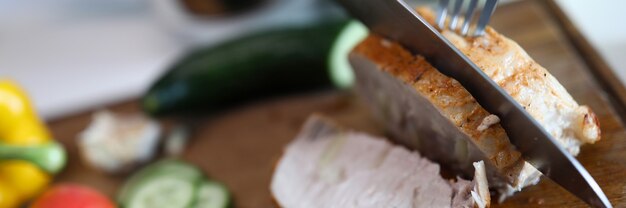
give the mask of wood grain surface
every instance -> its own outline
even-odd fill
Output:
[[[182,157],[200,167],[211,177],[224,182],[233,191],[236,207],[274,207],[269,190],[272,170],[285,144],[293,138],[306,118],[312,113],[320,113],[335,119],[347,127],[380,135],[384,131],[371,118],[366,108],[349,92],[330,91],[271,100],[252,104],[200,121],[187,150]],[[588,61],[595,52],[590,52],[573,41],[571,32],[555,12],[554,6],[543,1],[521,1],[499,7],[494,16],[491,25],[499,31],[519,43],[536,60],[558,78],[577,101],[592,108],[600,120],[602,132],[602,140],[596,144],[584,146],[578,158],[594,177],[616,207],[626,207],[626,132],[622,121],[624,115],[616,112],[623,112],[624,86],[605,80],[607,71],[598,72],[599,67],[609,71],[600,59]],[[88,168],[80,161],[75,143],[78,134],[90,122],[91,111],[50,122],[53,133],[69,150],[70,160],[68,167],[56,180],[62,182],[76,182],[90,185],[112,196],[128,175],[110,176]],[[526,189],[494,207],[586,207],[586,205],[550,181],[544,178],[538,185]],[[124,113],[136,113],[140,110],[135,102],[131,101],[109,107],[114,111]]]

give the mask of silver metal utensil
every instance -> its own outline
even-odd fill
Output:
[[[545,175],[570,192],[589,204],[596,207],[612,207],[606,196],[595,181],[583,166],[571,155],[558,145],[555,139],[549,134],[510,96],[455,47],[402,0],[338,0],[352,15],[362,21],[373,32],[398,42],[414,53],[423,55],[426,59],[442,73],[459,81],[486,110],[497,115],[501,120],[500,124],[504,127],[510,140],[522,154],[526,161],[530,163]],[[473,34],[481,34],[489,18],[490,14],[477,22],[478,33],[474,32]],[[452,14],[458,18],[459,13],[453,8]],[[353,63],[356,67],[360,63]]]
[[[474,37],[484,35],[484,30],[496,8],[497,0],[487,0],[480,2],[477,0],[440,0],[438,6],[437,17],[436,21],[437,25],[440,29],[447,28],[451,30],[459,32],[463,36],[472,36]],[[478,7],[478,3],[483,3],[481,14],[473,27],[473,33],[470,34],[470,30],[472,25],[474,15],[480,7]],[[458,24],[461,20],[464,21],[460,28]],[[453,8],[449,10],[452,1]],[[460,18],[463,14],[463,19]]]

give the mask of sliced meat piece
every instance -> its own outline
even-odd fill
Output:
[[[462,85],[455,80],[442,74],[428,63],[422,56],[412,54],[396,43],[375,35],[371,35],[354,49],[349,58],[360,61],[354,66],[358,92],[373,109],[375,115],[383,121],[393,138],[412,149],[418,150],[424,156],[469,176],[473,173],[472,161],[485,160],[490,185],[506,196],[524,187],[538,182],[541,174],[533,167],[524,161],[509,140],[498,119],[482,108]],[[441,32],[517,100],[534,117],[574,155],[578,154],[579,146],[583,143],[592,143],[600,139],[600,131],[594,114],[585,106],[579,106],[558,82],[555,78],[535,62],[514,42],[504,37],[488,27],[485,36],[477,38],[462,38],[449,31]],[[432,12],[420,9],[420,13],[432,22]]]
[[[288,145],[275,170],[271,185],[271,191],[277,202],[282,207],[442,207],[489,207],[490,200],[484,168],[482,161],[475,163],[477,177],[472,182],[461,179],[453,181],[442,178],[439,173],[439,166],[422,157],[416,152],[412,152],[403,147],[394,145],[381,138],[376,138],[365,134],[341,129],[332,123],[314,115],[306,123],[297,138]]]
[[[519,103],[523,106],[530,115],[534,118],[573,155],[578,155],[580,144],[594,143],[600,139],[601,135],[598,120],[589,107],[579,105],[553,75],[536,62],[514,41],[498,33],[492,27],[487,27],[485,35],[477,38],[465,38],[447,29],[440,32],[466,55],[490,77],[504,89]],[[421,8],[417,11],[432,24],[435,18],[431,9]]]

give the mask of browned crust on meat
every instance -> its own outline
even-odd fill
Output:
[[[353,51],[366,57],[378,65],[379,69],[394,76],[406,84],[411,85],[418,93],[427,98],[436,106],[463,132],[473,139],[475,144],[486,154],[489,161],[503,176],[507,176],[509,183],[516,184],[515,177],[524,163],[519,154],[510,143],[504,130],[499,124],[495,124],[480,132],[477,128],[481,123],[483,119],[491,114],[481,107],[466,89],[457,81],[442,74],[432,66],[421,56],[414,56],[397,43],[393,42],[372,34],[357,46]],[[473,109],[468,113],[460,113],[454,109],[466,108]]]
[[[407,83],[413,83],[419,79],[424,72],[429,70],[430,65],[423,60],[420,56],[415,56],[413,55],[398,44],[383,39],[376,35],[371,35],[355,48],[355,50],[364,55],[379,65],[381,69],[397,76],[398,78]]]

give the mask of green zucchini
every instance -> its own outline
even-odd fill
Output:
[[[328,55],[335,38],[348,21],[332,21],[309,26],[268,31],[232,40],[216,46],[195,50],[170,67],[150,88],[142,99],[142,107],[148,113],[154,116],[211,113],[258,99],[323,88],[330,88],[332,84],[328,69]]]

